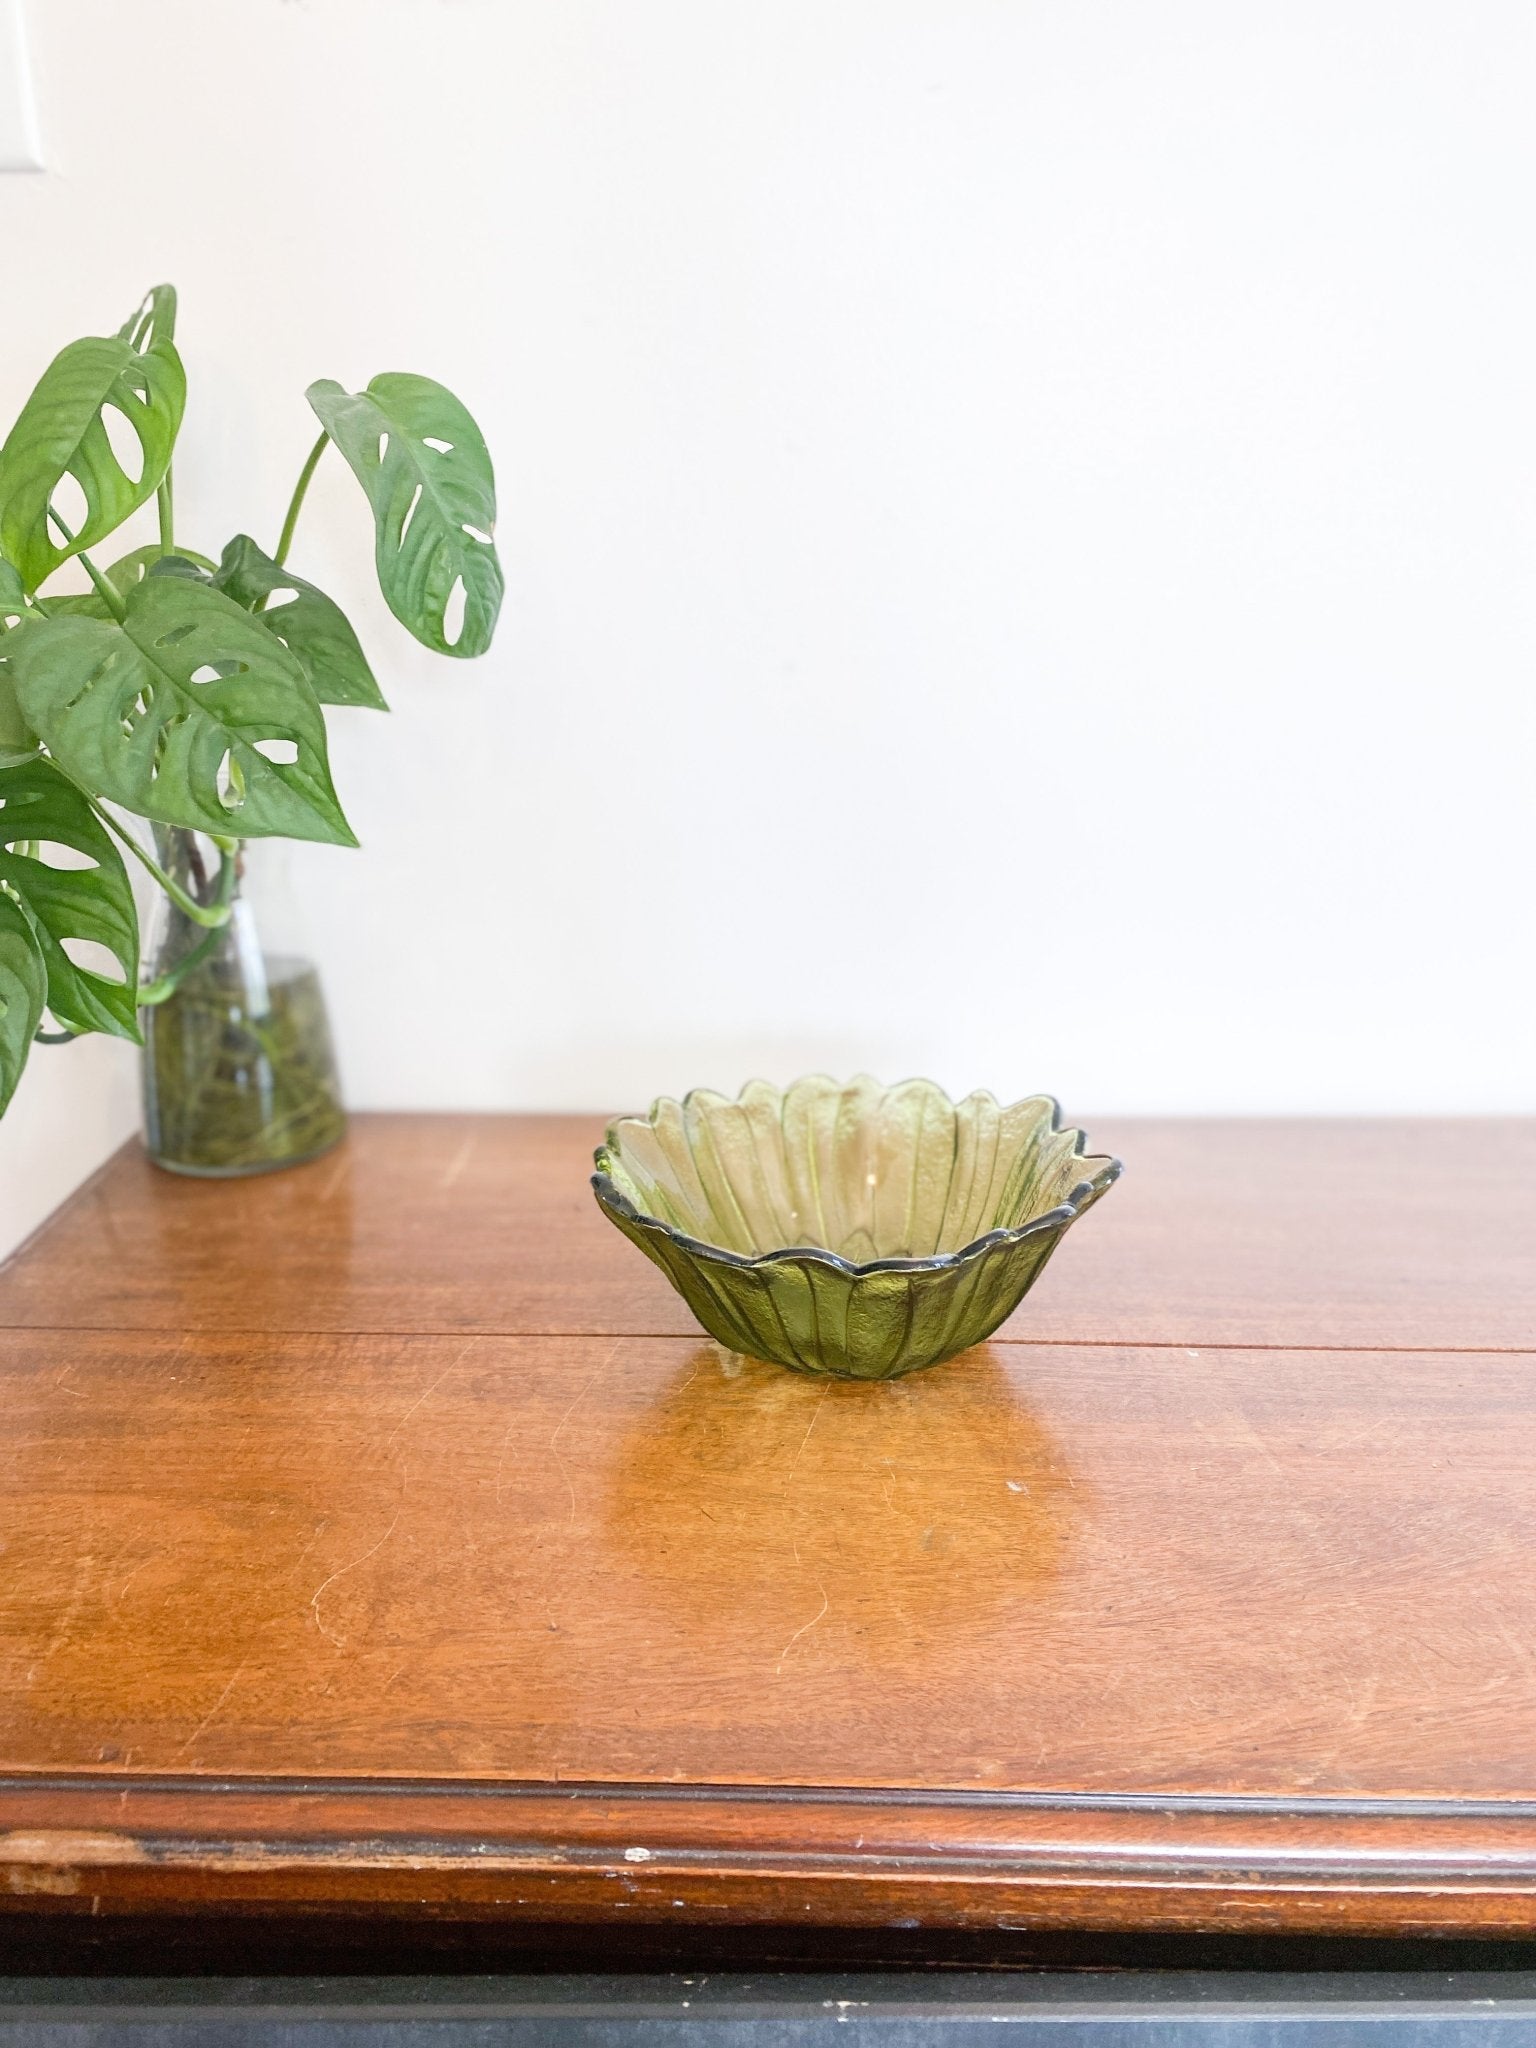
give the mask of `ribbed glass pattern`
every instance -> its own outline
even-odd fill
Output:
[[[1056,1102],[1038,1095],[1004,1108],[983,1091],[955,1103],[930,1081],[912,1080],[887,1089],[865,1076],[843,1085],[818,1075],[782,1091],[755,1081],[735,1100],[704,1089],[613,1124],[596,1156],[595,1191],[608,1216],[665,1272],[709,1333],[730,1349],[810,1372],[880,1379],[938,1362],[988,1336],[1017,1306],[1065,1231],[1118,1177],[1118,1160],[1084,1153],[1082,1132],[1060,1128]]]

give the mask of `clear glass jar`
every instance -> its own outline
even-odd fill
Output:
[[[230,921],[211,935],[162,894],[146,952],[151,980],[165,976],[206,940],[207,948],[164,1001],[144,1008],[143,1109],[146,1147],[157,1163],[173,1171],[205,1177],[234,1177],[268,1171],[314,1158],[339,1142],[346,1125],[324,996],[316,968],[297,951],[265,952],[253,903],[251,846],[243,841],[238,850]],[[219,856],[209,841],[189,831],[155,826],[160,865],[195,902],[211,905],[218,891]]]

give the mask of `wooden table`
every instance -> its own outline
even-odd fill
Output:
[[[177,1181],[127,1148],[0,1274],[0,1900],[21,1915],[97,1916],[286,1911],[567,1926],[907,1930],[915,1942],[965,1931],[998,1947],[1045,1930],[1530,1934],[1536,1917],[1536,1122],[1116,1123],[1089,1126],[1128,1166],[997,1339],[949,1365],[888,1385],[821,1383],[719,1353],[653,1269],[599,1217],[586,1184],[595,1119],[376,1115],[314,1166],[238,1184]]]

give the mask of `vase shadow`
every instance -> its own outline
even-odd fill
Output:
[[[655,1612],[683,1629],[718,1632],[725,1611],[731,1635],[781,1647],[776,1669],[802,1662],[905,1668],[995,1634],[1046,1597],[1084,1498],[1019,1383],[1025,1372],[985,1344],[936,1369],[881,1383],[812,1379],[702,1343],[675,1382],[632,1429],[621,1448],[606,1508],[607,1536]]]

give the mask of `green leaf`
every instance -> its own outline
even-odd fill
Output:
[[[465,657],[481,654],[490,644],[503,594],[503,576],[492,540],[496,513],[492,465],[478,426],[464,406],[445,388],[423,377],[392,373],[374,377],[364,393],[351,395],[330,379],[317,382],[306,393],[312,407],[363,486],[375,514],[377,571],[382,593],[395,616],[423,644],[439,652]],[[445,621],[452,595],[460,583],[464,594],[463,624],[451,643]]]
[[[0,769],[0,882],[9,885],[30,918],[45,964],[48,1008],[61,1025],[77,1032],[104,1032],[137,1042],[138,922],[129,880],[117,845],[91,809],[84,795],[48,760],[40,756],[21,765]],[[75,964],[64,947],[67,939],[94,941],[107,949],[122,969],[121,981]],[[87,867],[54,867],[34,851],[18,851],[18,842],[36,849],[50,845],[69,849],[93,863]]]
[[[190,550],[177,550],[167,554],[156,544],[147,544],[122,557],[103,572],[107,582],[124,598],[147,575],[178,575],[207,582],[215,564]],[[63,595],[50,594],[46,601],[49,615],[86,616],[107,619],[115,616],[105,599],[94,589]]]
[[[0,1115],[8,1107],[27,1060],[46,1000],[47,975],[40,944],[27,915],[16,900],[0,888]]]
[[[9,661],[4,651],[4,641],[0,639],[0,764],[36,753],[38,749],[38,740],[31,731],[21,710]]]
[[[253,610],[276,592],[289,593],[282,602],[259,611],[260,622],[283,642],[302,664],[322,704],[388,709],[355,633],[341,608],[321,590],[270,559],[251,537],[239,534],[227,545],[212,581],[247,610]]]
[[[20,709],[5,652],[5,638],[25,622],[28,612],[21,580],[13,565],[0,556],[0,766],[37,752],[38,743],[27,726]]]
[[[141,351],[158,339],[171,340],[174,336],[177,308],[177,292],[170,284],[160,284],[153,287],[119,331],[119,336]]]
[[[301,666],[276,637],[220,591],[182,576],[151,574],[128,593],[123,624],[80,616],[29,620],[10,645],[10,658],[22,712],[70,779],[145,818],[221,835],[274,836],[357,844],[337,802],[328,765],[324,715]]]
[[[185,403],[185,378],[173,342],[158,335],[144,354],[120,336],[85,338],[66,347],[43,374],[0,452],[0,548],[19,569],[26,590],[35,590],[60,563],[102,540],[154,494],[168,467]],[[55,540],[48,518],[49,504],[65,474],[74,476],[85,496],[86,518],[70,541]],[[103,416],[110,407],[123,415],[139,442],[142,460],[139,476],[131,476],[114,453]]]

